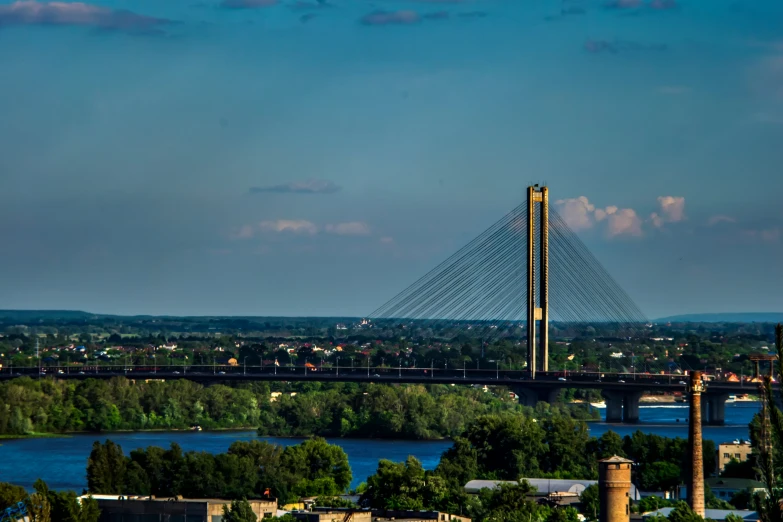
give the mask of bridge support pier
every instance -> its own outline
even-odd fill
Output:
[[[639,423],[639,403],[642,396],[642,392],[627,392],[603,390],[602,395],[606,404],[606,422],[611,423]]]
[[[624,394],[623,407],[623,423],[639,423],[639,403],[642,396],[642,392],[628,392]]]
[[[713,425],[720,426],[725,424],[725,403],[729,396],[727,393],[717,393],[713,394],[706,394],[702,403],[702,418],[706,420],[708,425]]]
[[[531,407],[535,407],[540,402],[545,402],[551,404],[557,402],[558,397],[560,390],[556,388],[539,388],[517,387],[512,390],[517,396],[521,405]]]
[[[619,423],[623,421],[623,416],[624,394],[620,392],[604,390],[601,392],[606,404],[606,423]]]

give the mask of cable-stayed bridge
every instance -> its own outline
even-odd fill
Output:
[[[549,207],[548,187],[528,186],[528,202],[515,208],[446,260],[374,312],[369,317],[375,321],[413,330],[427,328],[439,331],[447,338],[468,331],[486,340],[502,337],[525,339],[527,354],[527,370],[531,379],[535,379],[537,373],[550,371],[550,334],[556,334],[564,345],[571,336],[595,335],[596,327],[605,335],[615,339],[620,347],[582,355],[586,363],[575,371],[634,373],[641,364],[643,373],[671,373],[672,361],[637,358],[635,354],[649,335],[646,317],[556,211]]]

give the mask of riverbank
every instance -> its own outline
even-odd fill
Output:
[[[67,438],[71,436],[71,434],[65,433],[41,433],[33,432],[33,433],[21,435],[11,434],[0,434],[0,440],[9,440],[28,439],[51,438]]]

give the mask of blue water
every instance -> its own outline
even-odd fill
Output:
[[[166,447],[172,442],[177,442],[185,451],[194,450],[217,453],[226,451],[232,441],[261,439],[287,446],[298,443],[301,439],[265,437],[257,437],[254,431],[233,432],[154,432],[74,435],[66,438],[9,440],[0,442],[0,481],[14,483],[30,488],[37,478],[42,478],[54,489],[71,489],[79,492],[86,487],[85,467],[93,441],[109,438],[121,445],[126,453],[134,449],[152,445]],[[409,455],[416,456],[428,470],[436,466],[441,455],[450,445],[450,441],[403,441],[336,439],[329,441],[341,446],[347,453],[353,472],[352,488],[375,472],[379,458],[402,461]],[[592,436],[599,436],[610,429],[624,436],[637,430],[669,437],[687,437],[687,406],[662,405],[640,408],[640,423],[636,425],[608,424],[604,422],[589,423]],[[718,442],[748,438],[748,423],[759,408],[757,403],[726,405],[726,425],[721,427],[704,426],[704,437]]]

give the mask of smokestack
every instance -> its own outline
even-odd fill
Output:
[[[703,517],[705,516],[704,477],[702,433],[702,420],[701,395],[705,388],[701,371],[693,371],[690,375],[689,391],[690,397],[689,449],[692,457],[691,472],[691,479],[688,485],[688,502],[695,513]]]
[[[599,522],[629,522],[630,515],[631,470],[633,461],[618,456],[614,456],[599,461],[599,497],[600,511]]]

